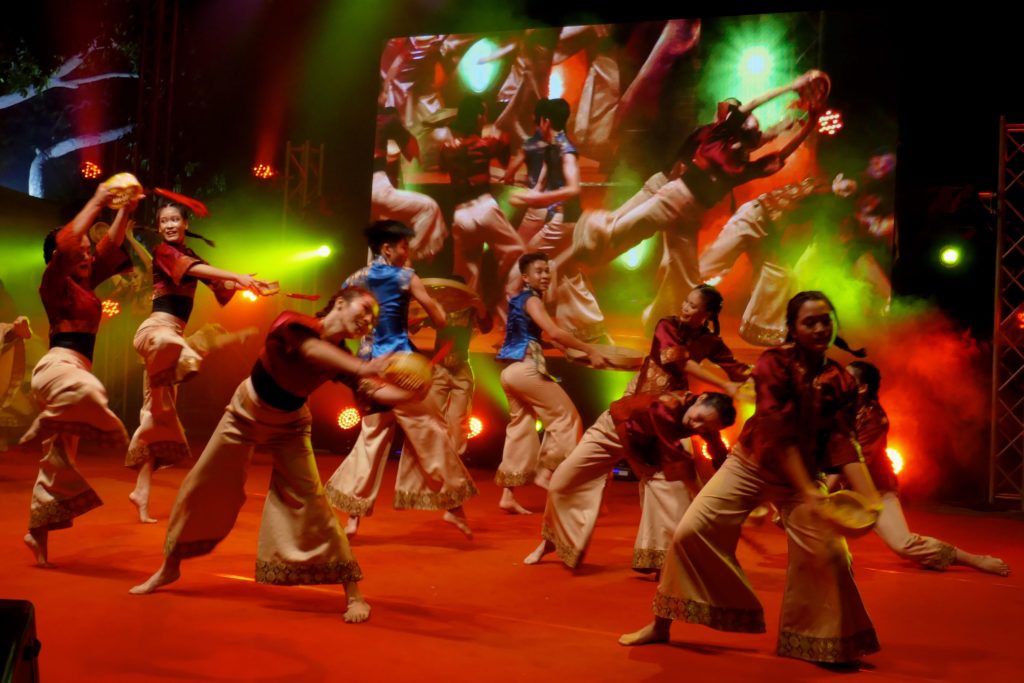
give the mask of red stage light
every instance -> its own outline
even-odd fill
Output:
[[[818,133],[825,134],[832,136],[836,135],[843,127],[842,118],[840,112],[829,109],[825,111],[818,119]]]
[[[467,436],[467,439],[471,439],[481,434],[484,430],[484,425],[481,419],[476,416],[471,416],[469,420]]]
[[[120,306],[118,302],[110,299],[102,300],[102,314],[108,318],[112,318],[120,313]]]
[[[702,445],[701,452],[704,458],[709,460],[713,459],[708,449],[707,443],[703,441]],[[722,440],[727,450],[730,448],[730,442],[722,435]]]
[[[890,461],[891,462],[894,473],[898,475],[903,471],[905,463],[904,456],[897,450],[891,447],[886,449],[886,454]]]
[[[252,170],[254,176],[259,179],[264,180],[268,180],[274,177],[277,173],[275,169],[271,165],[263,163],[255,165]]]
[[[80,166],[80,172],[84,179],[97,179],[102,173],[102,169],[96,164],[90,161],[84,161]]]
[[[344,430],[349,430],[359,425],[361,418],[360,412],[355,407],[350,407],[341,411],[338,415],[337,422],[339,427]]]
[[[1019,327],[1023,328],[1024,330],[1024,311],[1017,313],[1016,317]]]

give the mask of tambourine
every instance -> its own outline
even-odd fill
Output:
[[[594,344],[595,349],[607,359],[607,367],[611,369],[633,371],[640,369],[645,356],[645,352],[629,348],[604,344]],[[571,360],[586,365],[590,365],[589,355],[576,349],[566,349],[566,356]]]
[[[389,361],[381,375],[386,381],[401,388],[416,392],[420,391],[432,381],[433,368],[428,358],[418,353],[412,352],[396,352],[390,356]]]
[[[818,508],[818,514],[831,524],[839,534],[849,537],[859,537],[869,533],[877,522],[881,509],[881,505],[873,505],[863,496],[853,491],[847,490],[841,490],[828,495]]]
[[[110,196],[107,201],[107,207],[115,209],[120,209],[142,195],[143,191],[142,183],[133,175],[129,173],[118,173],[113,176],[102,183],[101,186],[110,191]]]
[[[425,278],[421,280],[431,297],[443,307],[446,313],[452,313],[469,308],[475,308],[482,311],[483,305],[478,295],[473,289],[458,281],[444,278]],[[420,320],[428,316],[426,312],[417,302],[410,302],[409,315],[410,320]]]
[[[110,228],[109,224],[105,222],[96,222],[89,228],[89,238],[94,244],[98,244],[108,232]]]

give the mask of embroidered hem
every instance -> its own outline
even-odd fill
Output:
[[[79,436],[82,442],[80,447],[84,446],[104,448],[122,448],[128,445],[128,436],[123,427],[118,431],[104,431],[90,424],[82,422],[74,422],[51,419],[41,419],[38,428],[33,436],[22,441],[21,446],[37,441],[44,441],[52,436],[61,435]]]
[[[870,628],[857,634],[842,638],[817,638],[789,631],[780,631],[778,640],[777,653],[781,656],[791,657],[816,662],[841,663],[854,661],[862,656],[876,652],[880,649],[875,630]]]
[[[414,492],[395,490],[393,508],[398,509],[439,510],[450,510],[461,506],[479,492],[471,479],[467,479],[461,487],[453,490],[434,492]]]
[[[689,599],[671,597],[664,594],[659,590],[656,595],[653,606],[653,613],[660,617],[703,625],[721,631],[745,633],[762,633],[766,631],[763,609],[725,608]]]
[[[542,526],[542,537],[546,540],[552,543],[555,547],[555,552],[565,565],[571,569],[575,569],[581,564],[584,554],[584,550],[579,550],[561,541],[556,535],[551,528],[544,524]]]
[[[635,548],[631,567],[635,570],[661,570],[666,557],[666,552],[664,549],[650,548]]]
[[[70,498],[66,499],[48,501],[38,506],[33,505],[30,515],[29,529],[45,529],[50,530],[70,527],[74,518],[99,507],[103,504],[97,493],[90,488]]]
[[[526,485],[532,483],[535,477],[535,472],[508,472],[498,469],[495,474],[494,480],[497,485],[504,488],[512,488]]]
[[[741,337],[746,341],[754,345],[771,347],[780,345],[784,343],[786,338],[786,331],[783,329],[767,327],[748,321],[744,321],[741,325],[739,331]]]
[[[325,493],[329,503],[334,508],[340,510],[351,516],[363,517],[372,515],[374,501],[370,499],[356,497],[341,492],[329,487],[325,487]]]
[[[284,585],[344,584],[361,580],[363,575],[356,561],[342,562],[330,562],[310,564],[299,564],[280,562],[270,562],[257,560],[255,570],[255,581],[259,583]]]
[[[187,444],[175,441],[162,441],[153,443],[130,446],[126,458],[125,467],[138,468],[148,462],[152,462],[154,470],[173,466],[192,459],[192,454]]]

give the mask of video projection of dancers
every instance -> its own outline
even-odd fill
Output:
[[[815,13],[686,19],[641,23],[534,28],[513,32],[395,37],[383,46],[372,189],[372,219],[398,219],[415,229],[410,255],[418,268],[441,277],[457,276],[499,315],[519,284],[516,260],[524,253],[541,250],[551,258],[553,277],[546,303],[558,323],[583,341],[629,345],[647,335],[660,318],[673,314],[696,284],[711,283],[727,295],[722,326],[752,346],[774,346],[785,339],[785,303],[797,290],[825,289],[849,317],[869,320],[886,312],[891,298],[890,275],[894,254],[895,103],[874,99],[872,86],[890,74],[861,74],[845,83],[821,63],[820,21],[841,21],[841,17]],[[891,49],[866,38],[863,49]]]

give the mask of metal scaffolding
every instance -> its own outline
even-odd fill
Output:
[[[1008,124],[1002,116],[1000,122],[999,169],[997,196],[997,223],[994,304],[994,313],[989,501],[1014,501],[1024,509],[1024,124]]]

